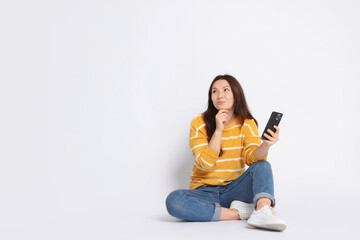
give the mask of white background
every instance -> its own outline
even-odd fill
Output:
[[[357,228],[360,178],[358,174],[359,162],[360,44],[360,3],[354,0],[322,1],[257,1],[144,1],[1,1],[0,6],[0,107],[0,239],[169,239],[201,239],[238,238],[310,239],[351,237]],[[236,76],[243,88],[251,111],[259,123],[261,133],[272,110],[284,113],[280,128],[280,141],[271,148],[268,158],[273,167],[278,214],[288,222],[288,229],[281,233],[250,229],[243,220],[207,223],[192,223],[179,221],[166,214],[165,197],[176,188],[188,188],[193,159],[188,141],[191,119],[206,110],[208,88],[215,75],[226,73]]]

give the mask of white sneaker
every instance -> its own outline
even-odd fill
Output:
[[[267,205],[265,205],[265,206],[258,210],[258,211],[254,210],[249,219],[247,222],[249,225],[254,227],[267,229],[279,231],[282,231],[286,229],[286,225],[285,221],[277,217],[276,214],[275,210],[271,207]]]
[[[250,216],[254,210],[255,208],[255,204],[253,203],[246,203],[241,201],[235,200],[231,202],[230,209],[234,209],[238,210],[239,215],[241,220],[247,220]]]

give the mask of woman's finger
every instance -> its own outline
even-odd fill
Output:
[[[271,143],[275,143],[279,140],[278,139],[277,137],[272,137],[269,135],[265,133],[264,135],[269,139],[269,141],[273,142]]]
[[[264,142],[270,145],[270,146],[274,144],[274,141],[271,140],[272,139],[269,135],[265,134],[263,135],[266,137],[268,137],[266,138],[270,140],[265,140],[262,141]]]
[[[272,137],[275,133],[270,129],[268,129],[268,131],[271,135]]]
[[[265,135],[271,142],[273,138],[274,139],[273,137],[268,134],[264,133],[264,137]]]
[[[274,125],[275,130],[276,128],[276,133],[279,133],[280,130],[278,126]]]

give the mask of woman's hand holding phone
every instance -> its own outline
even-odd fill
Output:
[[[276,143],[279,139],[279,134],[280,130],[278,126],[283,115],[282,113],[277,112],[273,111],[270,117],[263,133],[261,137],[262,143],[255,151],[256,151],[256,155],[260,157],[266,157],[268,153],[269,148]]]
[[[276,130],[276,132],[274,132],[270,129],[267,129],[267,133],[268,131],[269,133],[270,134],[264,133],[264,136],[268,139],[270,140],[266,140],[262,139],[263,143],[267,144],[269,147],[276,143],[279,139],[279,132],[280,130],[278,126],[274,125],[273,126]]]

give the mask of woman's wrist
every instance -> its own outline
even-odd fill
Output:
[[[271,144],[267,142],[263,141],[261,145],[260,146],[262,145],[267,148],[269,149],[270,148],[272,144]]]
[[[222,130],[221,132],[217,130],[215,130],[209,143],[209,147],[213,150],[216,151],[220,151],[221,144]]]
[[[215,133],[218,134],[222,135],[223,130],[218,128],[217,127],[214,133],[215,135]]]
[[[266,157],[268,155],[268,151],[270,147],[270,145],[264,142],[255,150],[256,155],[260,157]]]

